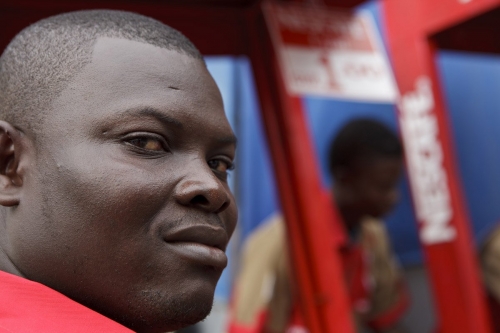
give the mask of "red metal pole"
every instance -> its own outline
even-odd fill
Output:
[[[486,303],[479,277],[479,271],[467,213],[458,174],[447,112],[442,95],[435,62],[436,49],[427,35],[428,18],[432,14],[426,15],[426,8],[430,8],[430,1],[414,0],[385,0],[384,5],[390,54],[401,95],[398,104],[398,116],[405,145],[405,151],[411,188],[419,225],[420,238],[422,243],[437,305],[440,333],[489,333],[491,330]],[[456,11],[451,8],[447,13],[443,12],[443,22],[450,22],[446,14],[455,15],[459,13],[463,18],[464,10]],[[475,0],[476,4],[482,0]]]
[[[275,54],[272,49],[269,36],[264,24],[261,10],[248,15],[250,52],[261,103],[262,115],[273,161],[283,211],[287,222],[291,259],[295,275],[295,281],[298,288],[298,300],[307,325],[311,333],[355,333],[351,317],[351,308],[344,283],[340,258],[336,250],[334,239],[333,223],[337,222],[330,203],[326,201],[320,181],[319,169],[311,140],[301,99],[289,96],[286,92]]]

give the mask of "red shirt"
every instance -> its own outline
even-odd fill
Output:
[[[43,285],[11,274],[0,271],[0,333],[36,333],[65,333],[69,332],[76,333],[104,332],[109,333],[129,333],[133,331],[90,309],[72,300],[58,292]]]

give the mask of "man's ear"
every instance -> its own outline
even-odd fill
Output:
[[[23,136],[20,131],[7,122],[0,120],[0,205],[5,206],[14,206],[19,204],[21,188],[23,184],[23,179],[19,169],[19,163],[23,146],[22,142]]]

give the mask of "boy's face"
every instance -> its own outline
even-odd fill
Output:
[[[9,225],[7,253],[20,271],[28,278],[42,283],[138,331],[164,332],[202,320],[210,310],[216,284],[227,261],[224,250],[236,224],[237,209],[226,179],[235,153],[235,138],[225,116],[219,90],[202,62],[180,53],[133,41],[101,37],[95,45],[92,62],[81,71],[56,100],[51,111],[42,123],[43,133],[34,146],[33,163],[24,180],[21,202],[10,217],[14,222]]]
[[[402,172],[402,159],[395,157],[373,157],[362,164],[358,163],[353,169],[349,170],[349,174],[343,188],[348,188],[351,206],[352,205],[351,209],[355,209],[364,215],[368,215],[374,217],[381,217],[389,213],[398,201],[399,197],[398,183]]]

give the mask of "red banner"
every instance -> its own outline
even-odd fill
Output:
[[[401,96],[397,104],[400,126],[405,146],[405,151],[412,193],[419,226],[420,239],[422,243],[438,312],[439,331],[445,333],[491,332],[487,309],[482,287],[467,211],[458,174],[449,123],[435,65],[436,48],[430,39],[430,33],[437,33],[439,29],[451,27],[477,15],[495,4],[500,6],[500,0],[444,0],[440,1],[422,0],[384,0],[384,5],[390,53]]]

